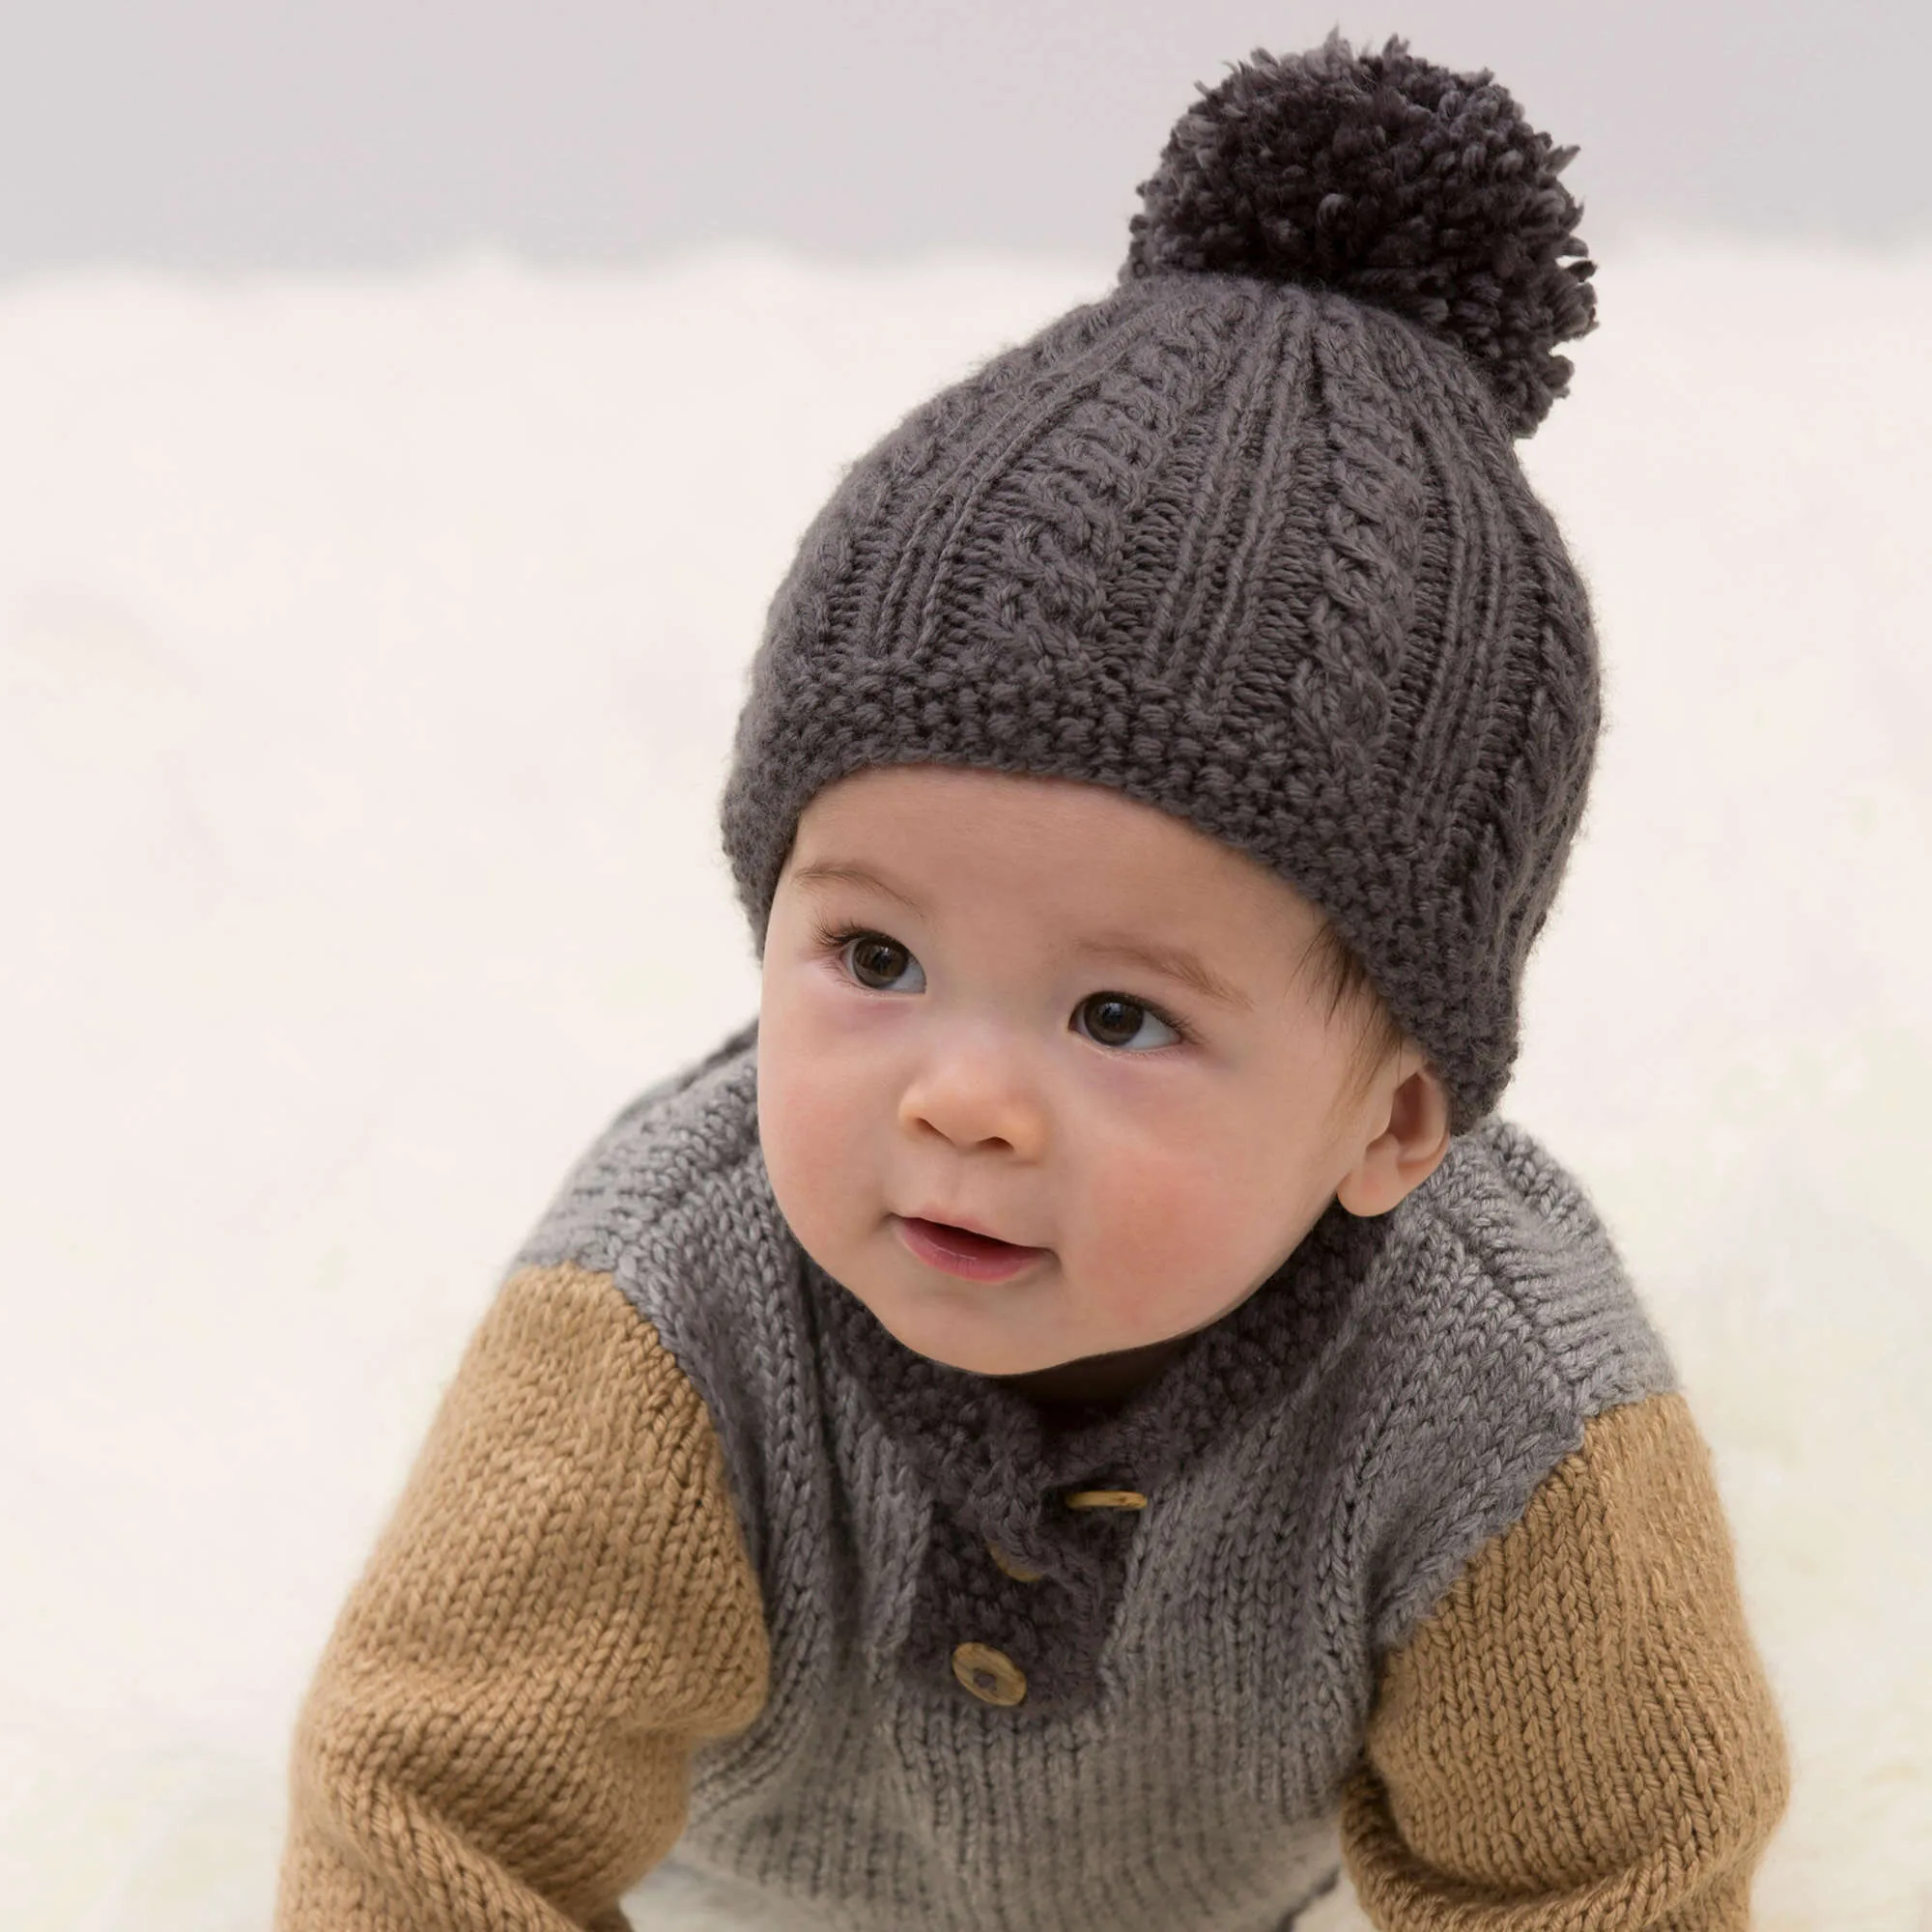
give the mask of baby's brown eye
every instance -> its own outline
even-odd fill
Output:
[[[1158,1016],[1142,1004],[1118,994],[1103,993],[1088,997],[1077,1010],[1091,1037],[1104,1045],[1120,1047],[1135,1041],[1149,1022],[1174,1038],[1179,1037]],[[1170,1043],[1157,1038],[1151,1043],[1156,1045]]]
[[[862,935],[850,942],[848,955],[854,976],[862,984],[878,989],[889,986],[902,976],[911,962],[911,954],[903,946],[880,935]]]

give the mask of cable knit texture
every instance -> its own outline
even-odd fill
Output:
[[[1550,345],[1590,327],[1595,313],[1555,151],[1486,74],[1459,76],[1391,49],[1357,59],[1337,42],[1314,55],[1245,66],[1182,119],[1148,192],[1121,282],[918,408],[849,470],[804,536],[755,656],[721,811],[724,845],[758,946],[800,812],[818,790],[857,768],[913,762],[961,764],[1101,783],[1186,820],[1277,871],[1327,915],[1447,1085],[1459,1134],[1494,1109],[1518,1055],[1520,980],[1580,825],[1601,721],[1598,658],[1585,592],[1552,521],[1528,486],[1513,446],[1568,379]]]

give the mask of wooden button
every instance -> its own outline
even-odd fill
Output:
[[[1148,1499],[1144,1493],[1122,1490],[1093,1490],[1069,1492],[1064,1499],[1065,1506],[1074,1509],[1120,1509],[1138,1510],[1146,1508]]]
[[[1028,1569],[1020,1565],[998,1546],[988,1541],[987,1548],[996,1566],[1011,1578],[1024,1582],[1039,1580],[1043,1573]]]
[[[1025,1676],[1008,1656],[997,1649],[971,1642],[958,1645],[952,1653],[952,1669],[959,1683],[980,1700],[999,1706],[1015,1706],[1025,1698],[1027,1688]]]

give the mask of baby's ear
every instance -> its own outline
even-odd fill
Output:
[[[1337,1197],[1348,1211],[1366,1218],[1388,1212],[1434,1173],[1447,1153],[1451,1140],[1449,1097],[1445,1087],[1425,1060],[1412,1062],[1406,1051],[1402,1063],[1409,1065],[1391,1092],[1386,1127],[1363,1146],[1358,1159],[1338,1186]]]

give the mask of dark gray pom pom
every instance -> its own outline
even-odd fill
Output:
[[[1552,349],[1595,327],[1594,268],[1574,229],[1582,210],[1557,179],[1577,150],[1554,148],[1486,71],[1463,76],[1414,58],[1397,38],[1378,54],[1354,54],[1337,33],[1319,50],[1283,60],[1260,51],[1189,109],[1176,126],[1133,221],[1123,279],[1177,270],[1217,271],[1328,288],[1395,312],[1462,347],[1490,385],[1519,437],[1530,433],[1567,387],[1573,365]]]

